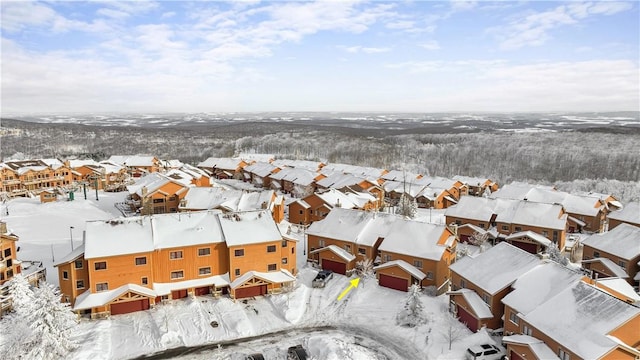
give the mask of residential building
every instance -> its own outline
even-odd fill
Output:
[[[608,222],[609,230],[611,230],[623,223],[640,227],[640,200],[635,202],[630,202],[624,206],[621,210],[613,211],[608,214]]]
[[[595,262],[589,262],[591,259],[604,258],[608,259],[616,265],[623,269],[628,277],[628,281],[635,286],[640,279],[639,270],[640,272],[640,227],[634,226],[626,223],[622,223],[608,232],[596,234],[589,237],[583,241],[583,253],[584,267],[592,272],[594,277],[597,275],[599,278],[606,277],[616,277],[617,275],[607,270],[607,267],[601,266]]]
[[[16,242],[19,240],[18,236],[8,231],[6,222],[0,222],[0,285],[1,285],[8,281],[16,275],[21,273],[21,263],[17,258]]]
[[[321,192],[316,192],[289,204],[289,222],[296,224],[308,225],[312,223],[323,219],[335,208],[355,209],[371,211],[378,210],[377,204],[377,200],[372,194],[365,192],[358,192],[347,189],[343,191],[332,188]]]
[[[211,157],[200,163],[196,166],[206,171],[212,176],[217,179],[243,179],[243,168],[249,165],[245,160],[234,158],[219,158]]]
[[[163,168],[162,162],[154,156],[140,155],[115,155],[109,158],[107,162],[126,167],[125,168],[130,177],[137,178],[144,176],[151,173],[158,172]]]
[[[59,187],[65,187],[73,183],[73,176],[71,170],[58,159],[40,159],[36,160],[10,161],[0,164],[0,191],[10,197],[33,195],[38,195],[42,190]]]

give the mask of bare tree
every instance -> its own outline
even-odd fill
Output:
[[[459,320],[459,318],[452,316],[448,314],[447,319],[445,326],[441,331],[441,333],[448,342],[449,346],[450,351],[454,342],[463,338],[467,336],[468,330]]]
[[[489,234],[490,233],[486,232],[482,234],[478,232],[475,232],[469,239],[468,241],[473,245],[478,246],[480,250],[480,252],[484,252],[487,248],[489,244],[488,245]]]

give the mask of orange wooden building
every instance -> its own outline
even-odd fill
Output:
[[[17,258],[16,243],[19,239],[18,236],[8,231],[6,222],[0,222],[0,285],[1,285],[8,281],[17,274],[21,273],[21,267],[20,262]]]

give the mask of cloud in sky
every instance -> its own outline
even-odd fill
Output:
[[[637,110],[639,106],[638,4],[615,2],[505,4],[469,1],[437,2],[365,2],[361,1],[271,2],[136,2],[96,1],[88,2],[2,2],[2,114],[21,112],[181,111],[305,111],[424,111]]]

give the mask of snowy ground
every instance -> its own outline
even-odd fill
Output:
[[[323,290],[309,286],[317,270],[300,262],[298,280],[293,292],[234,302],[228,298],[199,297],[174,301],[143,312],[114,316],[109,320],[81,321],[74,336],[80,347],[71,354],[71,359],[127,359],[155,353],[168,349],[211,344],[215,348],[195,353],[196,349],[173,353],[170,357],[183,353],[182,359],[240,359],[245,354],[261,352],[269,359],[286,359],[286,349],[292,345],[303,344],[310,355],[318,359],[462,359],[466,348],[474,344],[495,342],[484,330],[472,335],[461,323],[453,322],[455,328],[460,330],[463,336],[454,342],[451,351],[445,332],[449,329],[450,317],[447,311],[447,298],[422,295],[427,321],[419,327],[407,328],[396,325],[395,318],[403,307],[408,294],[378,286],[375,279],[365,279],[342,300],[337,301],[337,297],[349,284],[349,278],[336,274]],[[112,204],[122,201],[126,193],[100,193],[100,199],[77,197],[75,201],[61,201],[41,205],[37,199],[13,199],[8,204],[10,215],[6,216],[4,204],[1,210],[2,220],[7,222],[9,229],[20,237],[18,258],[26,260],[42,260],[47,268],[48,281],[58,285],[57,271],[52,267],[53,258],[60,258],[71,250],[70,236],[72,231],[75,247],[81,243],[86,220],[107,219],[121,215]],[[220,327],[214,328],[209,324],[216,320]],[[300,242],[298,254],[304,253]]]

